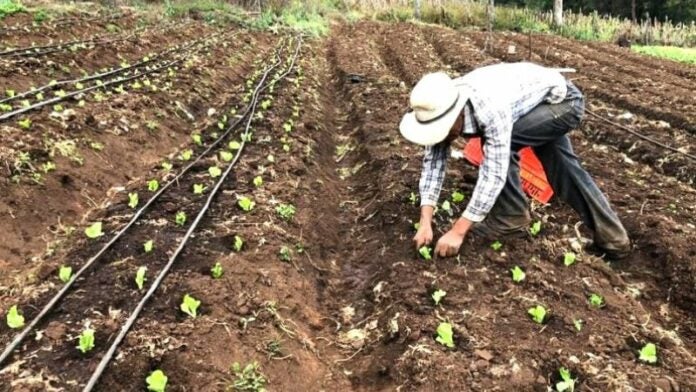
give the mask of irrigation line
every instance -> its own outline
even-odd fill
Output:
[[[642,134],[627,127],[623,125],[610,120],[606,118],[587,109],[586,108],[586,112],[594,117],[599,119],[618,128],[631,134],[639,138],[654,144],[658,146],[673,152],[679,154],[696,161],[696,155],[690,154],[682,151],[676,148],[663,143]]]
[[[246,144],[246,139],[243,139],[239,149],[233,160],[229,165],[218,181],[208,197],[205,204],[200,211],[175,250],[168,262],[160,272],[155,280],[121,329],[120,333],[115,338],[107,353],[105,354],[83,390],[83,392],[90,392],[94,388],[100,377],[110,362],[117,348],[137,319],[140,313],[149,299],[154,293],[162,282],[192,235],[212,203],[214,198],[241,155]],[[269,68],[264,74],[254,93],[253,99],[250,106],[251,110],[246,124],[244,130],[245,133],[249,131],[258,102],[259,95],[262,90],[261,87],[267,78],[272,68]],[[298,44],[292,62],[285,74],[278,79],[279,80],[285,77],[294,66],[295,59],[299,51],[302,41],[298,39]],[[278,61],[273,65],[273,69],[282,63],[282,57],[278,53]]]
[[[61,289],[42,309],[39,313],[13,340],[0,355],[0,365],[5,361],[16,348],[42,319],[50,312],[55,305],[67,292],[78,278],[87,270],[120,238],[168,188],[174,184],[196,164],[200,161],[214,148],[218,145],[231,133],[234,128],[242,122],[251,109],[249,104],[238,120],[231,124],[225,132],[193,161],[181,170],[181,172],[166,184],[159,189],[133,216],[129,222],[119,231],[93,256],[82,266]]]

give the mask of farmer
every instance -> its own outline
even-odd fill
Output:
[[[465,237],[470,231],[489,239],[500,239],[524,234],[531,220],[527,201],[521,186],[518,150],[529,145],[541,162],[555,194],[579,213],[585,225],[594,231],[593,249],[617,260],[628,255],[631,245],[625,229],[603,194],[579,162],[566,133],[579,126],[584,113],[584,99],[582,93],[558,71],[530,63],[504,63],[480,68],[454,80],[442,72],[425,75],[414,88],[410,96],[411,110],[401,119],[400,128],[401,135],[411,142],[425,147],[422,172],[419,184],[421,201],[420,226],[414,239],[417,248],[433,241],[432,219],[446,173],[446,162],[451,143],[457,138],[482,137],[484,157],[472,197],[462,215],[448,232],[437,241],[434,254],[443,257],[457,255]]]

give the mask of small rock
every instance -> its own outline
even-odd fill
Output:
[[[44,335],[53,341],[58,341],[63,339],[66,333],[67,329],[65,324],[58,322],[54,321],[49,323],[44,333]]]
[[[493,355],[490,351],[486,350],[475,350],[474,353],[477,356],[482,359],[486,361],[490,361],[493,357]]]
[[[672,390],[671,384],[669,380],[664,378],[660,379],[655,380],[654,384],[656,389],[654,390],[657,392],[671,392]]]
[[[480,359],[475,362],[475,367],[478,369],[484,369],[488,367],[489,366],[489,362],[486,360]]]
[[[626,112],[622,114],[617,116],[618,119],[625,120],[629,120],[635,117],[632,113],[628,112]]]

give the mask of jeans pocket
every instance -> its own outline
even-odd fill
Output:
[[[571,129],[578,127],[582,119],[584,111],[584,102],[581,100],[572,100],[553,105],[549,105],[549,109],[553,114],[556,121]]]

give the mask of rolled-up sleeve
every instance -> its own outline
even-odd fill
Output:
[[[448,143],[443,142],[432,146],[425,147],[421,176],[419,183],[419,188],[421,200],[421,206],[429,205],[430,206],[436,206],[438,202],[445,176],[449,147]]]

